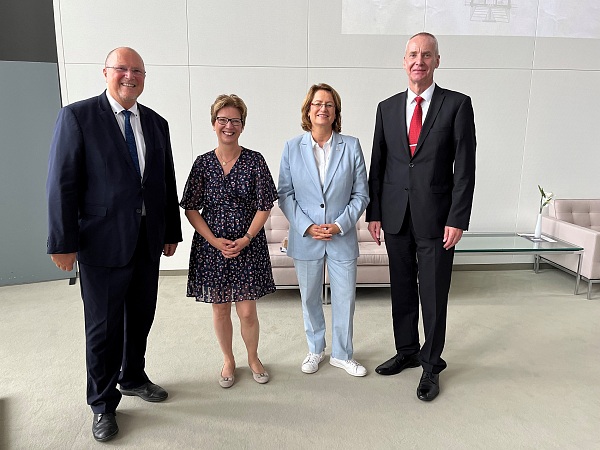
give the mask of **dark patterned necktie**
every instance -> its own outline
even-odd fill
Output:
[[[416,104],[409,128],[409,135],[408,135],[411,157],[414,155],[418,141],[422,126],[422,110],[421,103],[423,100],[423,98],[419,96],[415,97]]]
[[[125,124],[124,128],[125,132],[125,137],[129,152],[132,159],[135,167],[139,176],[141,177],[141,173],[136,145],[135,138],[130,120],[132,112],[127,110],[122,110],[125,117]]]

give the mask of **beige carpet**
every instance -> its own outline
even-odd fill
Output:
[[[298,291],[280,291],[259,301],[261,336],[260,356],[273,378],[266,386],[254,382],[247,364],[237,322],[234,341],[238,364],[235,386],[225,391],[216,383],[222,360],[212,329],[211,308],[185,297],[185,277],[162,276],[157,317],[150,337],[147,365],[149,376],[168,390],[171,397],[162,404],[148,404],[137,398],[124,397],[118,410],[119,436],[105,444],[96,443],[91,436],[92,414],[85,402],[84,339],[80,288],[63,281],[0,288],[0,449],[84,449],[104,447],[130,449],[388,449],[411,448],[436,449],[571,449],[600,449],[600,297],[597,285],[592,300],[572,295],[574,277],[549,269],[539,274],[523,271],[455,272],[451,296],[445,357],[449,367],[441,376],[442,394],[432,403],[421,402],[414,395],[421,371],[413,368],[393,377],[378,376],[373,368],[394,354],[388,288],[359,288],[355,316],[355,357],[370,370],[365,378],[354,378],[324,361],[316,374],[304,375],[299,368],[306,351]]]

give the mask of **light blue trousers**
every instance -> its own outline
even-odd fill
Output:
[[[356,264],[356,259],[344,261],[337,261],[327,257],[327,265],[329,273],[331,294],[332,326],[332,357],[343,360],[352,359],[353,351],[352,337],[353,333],[353,318],[355,306]],[[304,323],[309,351],[313,353],[319,353],[325,350],[326,344],[325,335],[326,327],[322,302],[323,280],[325,257],[318,260],[303,260],[293,259],[301,293]]]

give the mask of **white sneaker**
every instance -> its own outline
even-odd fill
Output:
[[[347,373],[353,376],[361,377],[366,375],[368,370],[364,367],[354,359],[347,360],[343,360],[331,357],[330,358],[330,364],[334,366],[339,368],[343,368]]]
[[[324,359],[324,351],[318,354],[309,352],[303,362],[301,368],[302,372],[310,374],[317,372],[319,367],[319,363]]]

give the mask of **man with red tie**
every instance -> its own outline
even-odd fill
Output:
[[[439,393],[439,374],[447,365],[441,356],[445,341],[447,307],[455,245],[469,225],[475,181],[475,157],[476,143],[474,117],[471,100],[467,95],[438,87],[432,78],[440,60],[437,38],[424,31],[411,37],[407,44],[403,65],[408,76],[409,89],[378,104],[369,178],[370,203],[366,215],[369,230],[374,240],[379,244],[380,232],[384,229],[390,269],[392,310],[396,355],[376,368],[376,372],[382,375],[397,374],[406,368],[422,366],[423,371],[417,390],[417,398],[431,402]],[[418,330],[419,300],[421,304],[425,339],[421,347]]]

